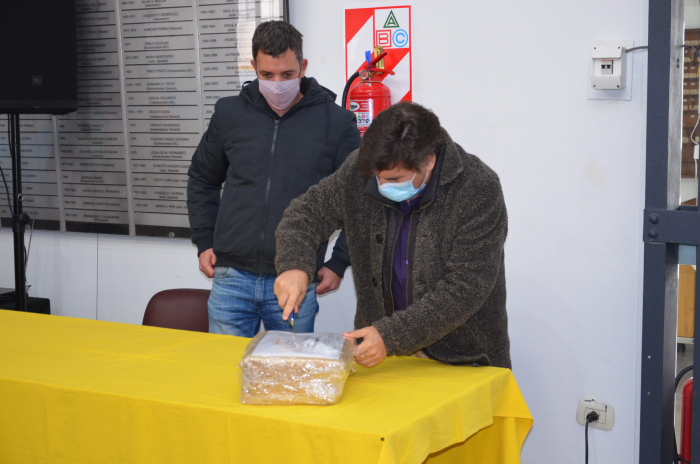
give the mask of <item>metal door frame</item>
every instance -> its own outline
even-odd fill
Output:
[[[679,210],[680,195],[683,79],[684,53],[684,0],[649,0],[648,69],[645,206],[643,228],[644,252],[642,349],[641,354],[640,435],[639,460],[641,464],[673,463],[675,437],[674,430],[674,414],[678,288],[678,245],[700,246],[700,214],[696,211],[683,211]],[[700,401],[694,401],[693,408],[692,454],[700,461],[700,427],[697,420],[700,415]],[[694,344],[694,358],[700,360],[700,344]],[[695,397],[700,398],[699,386],[697,381],[692,392]],[[695,333],[699,333],[700,317],[695,318]],[[696,275],[696,288],[700,289],[700,271]],[[696,295],[696,308],[700,307],[700,290]]]

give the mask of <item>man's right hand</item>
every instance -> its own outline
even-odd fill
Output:
[[[287,321],[292,311],[298,313],[299,307],[306,295],[308,288],[308,276],[305,271],[297,270],[289,270],[280,274],[276,279],[274,285],[274,292],[278,299],[279,306],[283,308],[283,320]]]
[[[199,256],[199,269],[208,277],[213,279],[215,272],[214,266],[216,262],[216,257],[213,251],[213,247],[202,252]]]

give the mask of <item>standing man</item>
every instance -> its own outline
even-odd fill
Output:
[[[345,227],[357,295],[356,330],[345,334],[346,338],[362,340],[356,348],[355,359],[361,366],[374,367],[390,355],[414,355],[452,364],[484,365],[511,368],[507,327],[504,246],[507,233],[507,213],[498,176],[476,156],[467,153],[442,129],[436,115],[418,104],[403,101],[379,113],[365,134],[359,152],[352,153],[340,170],[292,202],[277,230],[277,268],[279,275],[274,287],[286,317],[302,303],[307,283],[314,275],[314,251],[329,232]]]
[[[282,311],[273,292],[275,278],[275,231],[289,202],[339,168],[349,154],[360,145],[360,135],[353,113],[334,104],[335,95],[312,78],[305,77],[307,62],[302,53],[302,36],[291,24],[281,21],[262,22],[256,29],[253,38],[253,65],[258,78],[244,87],[239,95],[218,100],[208,128],[193,156],[188,175],[188,208],[193,242],[197,245],[201,272],[214,279],[208,307],[211,332],[253,338],[263,321],[267,330],[291,330],[291,324],[282,318]],[[330,260],[323,264],[329,236],[316,245],[314,278],[305,288],[305,298],[295,319],[294,330],[298,332],[313,332],[318,305],[315,296],[336,289],[349,263],[344,233],[340,235]]]

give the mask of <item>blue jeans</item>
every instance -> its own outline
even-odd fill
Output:
[[[209,333],[225,334],[251,338],[260,331],[261,321],[265,323],[265,330],[277,330],[290,332],[292,328],[290,322],[282,319],[283,309],[279,305],[273,289],[276,276],[259,275],[237,270],[229,267],[216,267],[210,297],[208,301]],[[294,315],[294,332],[314,332],[314,321],[319,308],[315,292],[315,283],[308,286],[307,294],[299,308],[299,313]]]

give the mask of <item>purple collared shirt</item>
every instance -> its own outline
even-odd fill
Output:
[[[425,189],[423,189],[420,193],[409,202],[405,201],[399,203],[403,215],[403,219],[395,246],[393,259],[391,287],[395,311],[404,310],[408,307],[407,296],[408,268],[408,243],[411,224],[411,215],[418,208]]]

